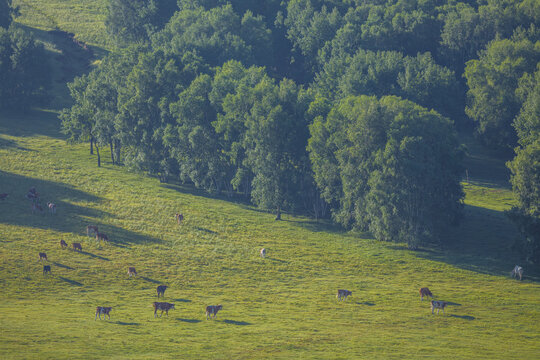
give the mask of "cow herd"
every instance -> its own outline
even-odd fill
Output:
[[[26,195],[27,199],[31,200],[31,205],[32,213],[43,210],[39,202],[40,196],[35,187],[31,187]],[[99,245],[101,240],[108,243],[109,239],[107,235],[100,232],[97,225],[87,225],[86,230],[87,236],[95,236]],[[152,305],[154,309],[154,317],[157,317],[158,311],[161,311],[160,318],[164,311],[168,317],[168,311],[175,308],[175,304],[164,302],[154,302]],[[432,314],[437,310],[437,315],[441,309],[443,313],[449,302],[432,300],[430,301]],[[219,310],[223,309],[221,305],[206,306],[206,318],[215,318]],[[97,306],[95,314],[95,320],[102,315],[107,316],[110,320],[110,312],[113,307]],[[343,301],[347,299],[347,297],[352,295],[351,291],[343,289],[339,289],[336,296],[338,300]],[[523,267],[516,265],[511,273],[511,277],[522,279],[523,273]],[[424,297],[431,297],[433,300],[433,293],[426,287],[422,287],[419,291],[422,302]],[[167,286],[160,284],[157,288],[157,298],[164,297]],[[51,214],[56,214],[56,205],[49,201],[46,206]],[[175,213],[175,221],[180,225],[184,219],[183,213]],[[129,278],[137,275],[136,267],[128,267],[128,274]],[[43,275],[51,274],[51,265],[43,265]],[[72,247],[74,251],[82,251],[82,245],[79,243],[72,243]],[[39,252],[39,261],[48,261],[47,254],[43,252]],[[259,253],[262,258],[266,258],[267,254],[267,248],[262,248]],[[60,240],[60,245],[62,249],[68,248],[68,244],[64,240]],[[0,200],[6,199],[9,195],[5,193],[0,194]]]

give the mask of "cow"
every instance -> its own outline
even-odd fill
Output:
[[[62,249],[67,248],[68,245],[67,244],[64,240],[60,240],[60,245]]]
[[[42,212],[43,210],[43,209],[40,204],[36,202],[32,202],[31,208],[32,212],[32,214],[35,214],[36,211]]]
[[[266,256],[266,249],[264,248],[263,247],[260,251],[260,256],[263,258],[267,257]]]
[[[91,230],[93,233],[93,235],[92,236],[98,233],[99,232],[98,230],[98,226],[92,225],[88,225],[86,229],[87,229],[87,236],[91,236],[90,235]]]
[[[136,276],[137,274],[135,267],[128,267],[128,274],[131,279],[131,276]]]
[[[435,309],[437,309],[437,314],[438,314],[440,309],[442,309],[444,315],[444,310],[448,303],[443,301],[438,301],[432,300],[431,302],[431,306],[432,314],[433,314]]]
[[[74,251],[78,251],[76,250],[82,251],[82,247],[80,243],[73,243],[72,246]]]
[[[523,273],[523,268],[521,266],[515,265],[514,269],[512,270],[511,275],[512,277],[517,279],[518,275],[521,282]]]
[[[110,312],[112,309],[112,307],[104,307],[98,306],[97,308],[96,306],[95,320],[97,320],[98,315],[101,321],[101,314],[103,314],[105,320],[105,315],[107,315],[109,320],[110,320]]]
[[[51,273],[51,266],[49,265],[44,265],[43,268],[43,275],[45,275],[47,273]]]
[[[347,297],[353,294],[352,293],[352,292],[348,290],[340,289],[339,289],[336,297],[341,301],[343,297],[343,300],[346,300]]]
[[[0,196],[0,200],[4,200],[10,195],[6,193],[5,193],[1,193]]]
[[[184,219],[183,214],[179,213],[176,213],[175,215],[175,219],[176,219],[178,224],[182,224],[181,223],[183,220]]]
[[[103,240],[105,242],[109,242],[108,236],[106,234],[97,232],[96,235],[96,239],[98,242],[99,244],[100,240]]]
[[[34,202],[37,202],[39,199],[39,194],[36,190],[35,187],[31,187],[28,192],[26,196],[26,197]]]
[[[175,304],[173,304],[165,302],[155,302],[153,303],[154,311],[154,317],[157,317],[157,311],[161,311],[160,318],[165,310],[167,317],[168,315],[168,311],[171,309],[175,309]]]
[[[210,315],[212,315],[214,319],[215,318],[218,312],[218,311],[222,309],[222,305],[219,305],[215,306],[207,306],[206,309],[206,316],[208,321]]]
[[[159,285],[157,288],[157,295],[159,299],[161,293],[162,298],[163,296],[164,298],[164,293],[167,288],[167,286],[165,285]]]
[[[47,205],[48,208],[50,213],[53,214],[57,213],[56,212],[56,205],[54,203],[48,202]]]
[[[420,288],[419,292],[421,297],[421,301],[423,301],[423,297],[425,296],[428,297],[428,296],[432,298],[433,300],[433,296],[431,292],[428,287],[422,287],[424,288]]]
[[[40,252],[39,254],[39,258],[40,262],[42,260],[48,260],[47,257],[46,253]]]

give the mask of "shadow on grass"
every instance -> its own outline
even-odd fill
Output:
[[[252,325],[251,323],[243,321],[227,320],[223,320],[222,322],[227,324],[241,326]]]
[[[28,151],[35,152],[35,150],[30,149],[19,146],[16,141],[0,138],[0,149],[15,149],[24,151]]]
[[[62,263],[53,262],[51,263],[57,267],[64,268],[64,269],[73,270],[73,268],[69,266],[61,264]]]
[[[188,319],[180,318],[176,318],[177,321],[185,322],[190,323],[198,323],[202,321],[198,319]]]
[[[112,322],[115,324],[125,326],[139,326],[140,324],[141,323],[131,322],[127,322],[115,321],[117,322]]]
[[[290,262],[285,260],[273,258],[267,256],[265,259],[266,259],[276,262],[288,264]]]
[[[373,306],[376,304],[371,302],[365,301],[367,302],[356,302],[356,304],[360,305]]]
[[[473,316],[463,315],[450,315],[450,317],[458,318],[466,320],[474,320],[477,319]]]
[[[162,284],[158,281],[147,277],[141,276],[140,276],[141,279],[148,282],[155,284]]]
[[[89,252],[83,251],[78,251],[79,253],[90,256],[90,257],[95,258],[106,261],[110,261],[110,259],[108,258],[103,257],[99,255],[93,254]]]
[[[168,189],[177,191],[181,193],[210,199],[227,201],[228,202],[243,205],[249,209],[254,210],[248,206],[250,205],[249,199],[247,199],[243,196],[239,194],[233,194],[232,198],[223,193],[210,193],[202,189],[197,189],[194,185],[186,184],[178,184],[173,182],[169,182],[160,184],[160,186]]]
[[[448,301],[446,301],[447,305],[456,306],[461,306],[461,304]]]
[[[73,280],[63,277],[60,276],[59,279],[61,279],[63,281],[75,286],[83,286],[83,284],[78,282],[74,280]]]
[[[24,227],[31,227],[86,236],[86,227],[89,223],[99,226],[101,232],[106,233],[111,240],[111,245],[121,247],[131,243],[161,243],[161,240],[136,233],[91,219],[110,218],[114,216],[108,212],[72,204],[77,202],[88,203],[99,203],[101,198],[74,188],[67,184],[28,177],[6,172],[0,170],[0,188],[11,195],[0,205],[9,207],[11,211],[0,211],[0,224],[7,224]],[[40,214],[31,214],[31,202],[25,197],[30,187],[35,187],[40,195],[40,200],[42,207],[49,201],[54,202],[57,207],[57,214],[51,215],[45,211]]]
[[[208,233],[213,234],[218,234],[217,232],[212,230],[196,226],[195,225],[194,229]]]
[[[188,299],[177,298],[179,299],[174,299],[170,301],[178,302],[182,302],[187,303],[192,301]]]

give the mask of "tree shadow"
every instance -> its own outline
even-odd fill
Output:
[[[177,298],[179,299],[174,299],[170,301],[178,302],[182,302],[187,303],[192,301],[188,299]]]
[[[141,279],[148,282],[155,284],[160,284],[162,283],[158,281],[147,277],[141,276],[140,277]]]
[[[453,314],[449,316],[451,317],[458,318],[466,320],[473,320],[477,319],[473,316],[463,315],[456,315]]]
[[[83,286],[83,284],[74,280],[73,280],[63,277],[60,276],[59,279],[61,279],[63,281],[75,286]]]
[[[224,193],[212,193],[208,192],[203,189],[197,189],[194,185],[190,184],[181,184],[173,182],[169,182],[160,184],[160,186],[171,190],[174,190],[181,193],[210,199],[227,201],[227,202],[244,205],[250,205],[249,199],[247,199],[242,195],[234,193],[231,197]]]
[[[66,138],[59,130],[61,123],[56,112],[41,110],[43,109],[27,108],[26,109],[8,110],[0,111],[0,133],[12,136],[21,137],[32,137],[38,135],[42,135],[57,139],[64,139]],[[34,151],[30,149],[16,147],[22,150]],[[35,125],[39,121],[39,126]]]
[[[67,184],[28,177],[6,172],[0,170],[0,188],[11,195],[0,205],[9,205],[11,211],[0,211],[0,223],[9,224],[24,227],[31,227],[67,233],[86,235],[86,225],[91,224],[99,226],[101,232],[106,233],[111,240],[110,244],[119,247],[125,246],[130,243],[162,243],[162,240],[132,232],[122,228],[103,223],[96,219],[112,218],[113,214],[104,211],[72,204],[76,203],[99,203],[102,199],[97,196],[78,190]],[[45,211],[41,214],[31,214],[31,202],[25,197],[30,187],[35,187],[39,193],[42,207],[49,201],[54,202],[58,208],[56,214],[52,215]]]
[[[56,262],[53,262],[51,263],[58,267],[70,270],[73,270],[73,268],[69,266],[61,264]]]
[[[19,146],[17,142],[16,141],[2,138],[0,138],[0,149],[14,149],[24,151],[35,152],[35,150]]]
[[[177,321],[185,322],[190,323],[198,323],[202,321],[198,319],[188,319],[180,318],[176,318]]]
[[[252,323],[247,322],[243,321],[227,320],[223,320],[222,322],[227,324],[241,326],[252,325]]]

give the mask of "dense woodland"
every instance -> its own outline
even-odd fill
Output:
[[[106,27],[114,48],[93,70],[68,84],[74,105],[61,111],[62,128],[71,141],[88,141],[100,167],[102,147],[109,147],[112,163],[158,176],[163,181],[179,180],[205,190],[235,196],[247,196],[256,206],[275,211],[279,220],[282,210],[330,218],[345,227],[370,231],[378,240],[406,242],[410,248],[438,242],[446,228],[459,223],[464,195],[460,182],[464,174],[462,160],[466,151],[456,134],[473,131],[484,146],[502,154],[516,154],[509,164],[512,186],[520,204],[508,213],[523,235],[516,246],[530,262],[540,263],[540,2],[533,0],[480,0],[476,1],[422,0],[264,0],[108,0]],[[9,22],[17,11],[5,0],[0,2],[0,103],[4,108],[28,101],[44,101],[48,82],[46,62],[39,62],[44,48]]]

